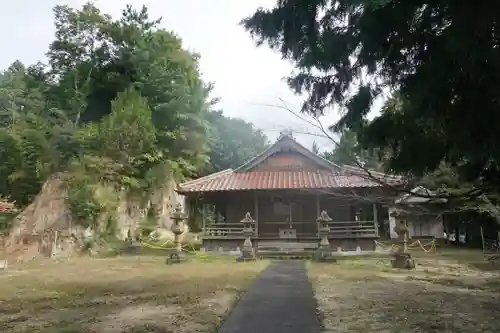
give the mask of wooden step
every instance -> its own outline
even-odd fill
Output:
[[[310,249],[306,250],[302,249],[280,249],[264,248],[266,249],[259,248],[257,251],[257,256],[261,258],[276,259],[304,259],[312,257],[316,251],[315,249]]]
[[[287,251],[289,252],[283,251],[258,251],[256,255],[260,258],[265,259],[308,259],[312,258],[315,252],[316,251]]]
[[[257,247],[259,249],[271,249],[294,250],[308,250],[315,249],[319,246],[317,242],[307,242],[287,241],[259,241]]]

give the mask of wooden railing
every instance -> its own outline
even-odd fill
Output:
[[[258,236],[262,238],[279,238],[280,234],[280,230],[295,229],[295,235],[297,239],[304,238],[317,238],[317,227],[315,221],[302,222],[296,221],[294,222],[263,222],[259,225],[259,229]]]
[[[329,233],[329,238],[369,237],[373,237],[377,236],[376,228],[373,221],[338,221],[329,223],[330,232]],[[204,236],[212,237],[229,238],[233,237],[238,238],[243,237],[243,225],[240,223],[223,223],[210,225],[205,228]],[[319,237],[318,228],[318,223],[314,221],[315,222],[292,222],[291,225],[293,229],[298,229],[296,233],[296,238]],[[290,223],[286,222],[262,222],[262,224],[277,226],[276,232],[267,232],[259,231],[257,236],[265,238],[273,237],[274,238],[279,237],[279,229],[285,229],[289,227]],[[300,225],[307,225],[311,226],[311,232],[305,232],[301,231]]]
[[[374,221],[341,221],[339,222],[330,222],[329,225],[330,230],[329,237],[334,238],[362,237],[373,237],[377,236],[377,233]]]
[[[242,223],[224,223],[219,225],[216,224],[208,226],[205,229],[204,236],[216,237],[226,238],[237,237],[243,237],[243,227]]]

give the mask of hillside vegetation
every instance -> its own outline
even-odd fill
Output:
[[[162,29],[160,20],[151,18],[146,8],[135,9],[127,5],[120,17],[112,18],[90,3],[80,8],[58,6],[54,7],[55,40],[48,46],[47,63],[25,64],[17,61],[0,74],[0,195],[23,209],[35,201],[47,179],[57,179],[63,182],[63,190],[58,190],[63,198],[67,217],[83,228],[100,226],[103,233],[114,233],[114,226],[120,218],[114,212],[122,210],[123,202],[132,202],[154,219],[158,209],[151,198],[171,181],[200,176],[239,165],[266,147],[268,138],[246,121],[226,117],[217,107],[217,98],[211,95],[213,85],[202,80],[198,63],[200,56],[183,48],[181,40],[175,33]],[[47,215],[34,205],[30,214],[34,216]],[[2,228],[9,230],[12,223],[2,222]],[[59,198],[47,200],[49,206]]]

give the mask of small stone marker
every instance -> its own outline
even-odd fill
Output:
[[[178,203],[173,214],[171,216],[173,223],[170,230],[174,233],[174,240],[175,248],[168,256],[166,260],[166,264],[180,263],[186,260],[185,256],[182,250],[181,235],[185,232],[184,221],[188,219],[187,215],[182,212],[182,205]]]
[[[255,222],[251,216],[249,212],[247,212],[244,217],[240,222],[244,224],[243,235],[245,236],[245,240],[241,251],[241,255],[237,259],[237,261],[251,261],[256,260],[255,253],[251,239],[251,237],[254,234],[252,224]]]
[[[328,237],[330,230],[328,223],[332,221],[332,220],[329,216],[326,211],[322,211],[320,215],[317,219],[317,222],[319,222],[319,234],[321,238],[318,248],[316,252],[315,259],[317,261],[321,261],[336,262],[336,258],[333,257],[329,242]],[[338,252],[338,247],[337,250]]]
[[[0,260],[0,271],[5,270],[9,269],[8,268],[8,261],[6,260]]]
[[[405,223],[401,222],[400,224],[395,226],[393,230],[398,234],[398,236],[402,238],[402,243],[403,247],[393,254],[393,258],[394,258],[391,262],[393,268],[406,269],[415,269],[415,262],[412,258],[410,253],[408,253],[408,246],[407,244],[408,240],[407,235],[408,237],[408,229]]]

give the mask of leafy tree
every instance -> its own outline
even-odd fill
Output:
[[[76,217],[87,224],[95,223],[105,207],[95,195],[95,183],[106,183],[128,191],[143,194],[164,184],[167,176],[191,177],[238,166],[266,148],[268,141],[264,134],[243,120],[225,117],[221,111],[212,111],[216,101],[210,97],[212,86],[201,80],[197,55],[185,50],[180,39],[174,34],[158,27],[159,20],[150,19],[146,7],[136,10],[128,5],[117,20],[100,12],[97,7],[90,3],[76,9],[65,6],[54,7],[56,32],[55,40],[49,45],[47,64],[38,63],[28,67],[17,61],[0,76],[0,189],[0,195],[16,201],[21,207],[29,204],[38,193],[45,180],[53,173],[62,171],[67,176],[68,190],[68,204]]]
[[[455,167],[460,179],[474,183],[474,189],[461,194],[475,196],[484,191],[491,192],[498,191],[500,184],[498,163],[500,159],[500,114],[498,110],[498,69],[500,65],[499,31],[500,15],[488,2],[476,3],[442,1],[348,0],[303,2],[294,0],[282,0],[269,10],[260,9],[242,22],[259,44],[266,43],[296,64],[297,74],[289,78],[289,84],[297,93],[307,93],[309,97],[303,105],[303,111],[321,115],[330,104],[342,105],[345,112],[333,129],[340,130],[345,128],[364,133],[360,140],[373,146],[390,148],[391,154],[388,166],[392,171],[422,175],[438,168],[443,163]],[[399,98],[389,102],[381,116],[368,125],[364,120],[374,100],[384,88],[398,89]]]
[[[378,171],[383,171],[384,165],[383,155],[379,149],[367,149],[359,144],[356,133],[350,130],[343,130],[335,148],[331,151],[327,151],[323,153],[323,157],[332,162],[341,165],[351,165],[356,166],[360,165],[368,169]]]
[[[20,62],[16,62],[1,75],[0,86],[0,156],[2,160],[2,166],[0,166],[0,195],[15,201],[18,205],[23,205],[31,201],[38,192],[41,186],[56,164],[59,159],[53,145],[54,133],[58,128],[57,118],[48,116],[50,110],[47,109],[43,93],[37,86],[31,84],[33,79],[27,72],[25,67]]]
[[[207,114],[207,119],[210,126],[210,138],[209,142],[210,150],[210,162],[202,172],[204,174],[215,172],[230,168],[236,168],[257,155],[267,148],[268,144],[268,138],[263,132],[253,127],[253,125],[241,119],[235,118],[230,118],[223,115],[221,111],[214,111]]]
[[[182,172],[188,175],[207,162],[207,157],[205,113],[210,109],[209,88],[201,81],[197,62],[198,56],[183,49],[181,40],[171,33],[158,28],[159,20],[151,20],[145,7],[138,11],[129,6],[124,10],[120,19],[115,21],[110,16],[103,14],[92,4],[88,3],[78,10],[63,6],[55,6],[56,40],[50,45],[49,54],[49,73],[53,80],[59,77],[59,84],[54,86],[50,92],[59,108],[67,110],[68,116],[75,124],[97,121],[111,112],[111,102],[121,92],[133,85],[148,102],[156,130],[158,146],[173,160],[177,160]]]
[[[208,162],[208,118],[213,102],[209,96],[211,87],[201,80],[198,65],[198,56],[183,49],[181,40],[172,33],[158,28],[159,20],[151,20],[145,7],[138,11],[128,5],[119,19],[115,20],[90,3],[78,9],[62,6],[55,6],[56,39],[49,46],[47,66],[40,63],[27,67],[18,61],[0,75],[0,156],[3,162],[0,168],[0,195],[16,201],[21,207],[28,204],[39,191],[42,184],[51,173],[65,171],[82,181],[97,181],[114,182],[117,186],[131,190],[148,191],[153,186],[163,185],[166,175],[190,176],[198,173]],[[79,194],[90,192],[85,186]]]
[[[139,93],[132,88],[129,88],[123,92],[118,94],[117,98],[111,103],[112,107],[112,112],[103,118],[96,128],[98,132],[95,133],[93,124],[90,124],[90,132],[95,135],[94,150],[101,148],[100,154],[111,158],[122,163],[128,163],[136,157],[146,153],[150,153],[155,148],[156,140],[155,128],[152,119],[152,113],[145,99],[141,97]]]

